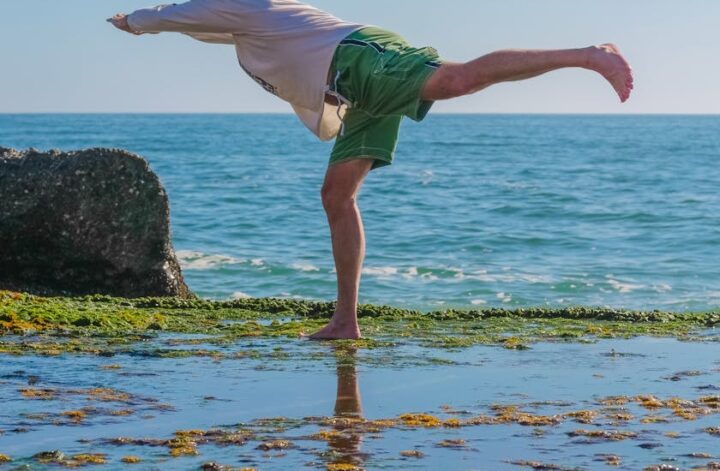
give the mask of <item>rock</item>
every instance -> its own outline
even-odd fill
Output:
[[[61,451],[57,450],[51,451],[45,451],[37,453],[31,457],[38,461],[44,462],[53,461],[62,461],[65,456]]]
[[[167,195],[158,178],[141,157],[121,150],[93,149],[66,153],[57,151],[41,152],[32,149],[24,152],[0,147],[0,289],[23,291],[43,295],[69,295],[102,294],[131,298],[149,296],[193,297],[184,281],[170,241],[169,207]]]

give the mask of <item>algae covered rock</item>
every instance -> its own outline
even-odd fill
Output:
[[[22,152],[0,147],[0,288],[46,295],[71,294],[106,294],[125,297],[160,296],[192,297],[184,281],[170,241],[169,207],[167,195],[158,178],[141,157],[121,150],[93,149],[67,153],[58,151],[42,152],[31,150]]]

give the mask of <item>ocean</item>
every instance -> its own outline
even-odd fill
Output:
[[[367,254],[360,301],[429,310],[449,308],[592,305],[649,310],[697,311],[720,308],[720,170],[720,116],[482,115],[432,115],[422,123],[404,122],[394,166],[372,172],[359,198],[367,233]],[[91,147],[120,147],[145,156],[169,192],[174,245],[190,288],[201,296],[216,299],[265,296],[328,300],[335,298],[335,278],[329,235],[319,193],[332,143],[320,143],[291,115],[0,115],[0,147],[70,150]]]

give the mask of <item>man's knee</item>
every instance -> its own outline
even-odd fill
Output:
[[[323,206],[326,212],[329,217],[334,217],[354,208],[356,203],[354,195],[350,194],[347,189],[343,188],[336,184],[329,183],[325,183],[321,190],[321,197]]]
[[[443,65],[431,78],[428,82],[428,86],[423,94],[425,99],[435,100],[455,98],[473,93],[477,87],[469,73],[465,64],[454,63]]]

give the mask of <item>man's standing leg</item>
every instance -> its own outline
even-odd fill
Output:
[[[357,196],[364,180],[374,163],[373,159],[359,158],[330,166],[327,171],[321,194],[324,208],[326,212],[331,232],[332,246],[337,274],[338,294],[336,311],[330,323],[317,333],[311,335],[311,339],[358,339],[361,335],[357,319],[358,294],[363,261],[365,256],[365,238],[363,224],[357,202]]]

